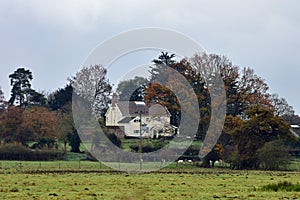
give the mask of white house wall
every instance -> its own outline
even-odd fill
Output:
[[[124,127],[124,133],[126,136],[130,136],[131,134],[131,128],[129,123],[123,123],[119,125]]]
[[[139,120],[139,117],[137,117],[135,118],[129,122],[129,129],[128,127],[129,131],[127,132],[127,136],[134,137],[140,137],[140,122],[136,122],[135,120]],[[146,118],[150,118],[147,116],[142,116],[142,124],[146,124]],[[144,134],[143,131],[142,133]]]
[[[118,121],[119,121],[123,118],[124,118],[121,113],[121,112],[117,106],[115,107],[110,107],[107,112],[106,115],[106,126],[118,126]]]
[[[148,133],[147,131],[142,132],[143,136],[144,137],[148,136],[153,137],[153,132],[149,132],[154,128],[155,128],[155,130],[164,128],[165,124],[169,124],[170,122],[170,118],[171,117],[167,116],[160,117],[160,119],[159,121],[157,117],[152,119],[148,116],[142,116],[142,124],[146,124],[146,125],[148,129]],[[125,135],[131,137],[140,137],[140,122],[134,122],[135,119],[139,120],[139,116],[131,121],[125,126],[125,123],[123,124],[125,128]]]

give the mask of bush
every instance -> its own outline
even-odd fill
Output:
[[[286,147],[282,145],[279,141],[273,141],[271,142],[265,143],[264,146],[257,151],[259,162],[261,167],[266,170],[274,170],[287,169],[290,163],[291,159],[291,157]]]
[[[0,159],[3,160],[23,160],[24,154],[28,154],[28,152],[29,150],[25,147],[23,145],[19,144],[15,143],[17,144],[7,144],[3,146],[0,147]]]
[[[241,157],[237,149],[235,148],[237,147],[231,146],[227,146],[224,151],[223,155],[222,156],[223,161],[224,161],[230,164],[230,168],[233,169],[240,169],[242,163],[241,161]]]
[[[0,146],[0,160],[25,160],[32,161],[43,160],[41,161],[54,160],[61,159],[63,155],[63,152],[56,150],[32,150],[18,143],[10,143],[12,144],[8,144]]]
[[[56,145],[56,143],[54,139],[50,138],[42,138],[37,142],[32,144],[31,148],[34,149],[53,149]]]
[[[145,153],[151,152],[156,150],[154,147],[154,145],[150,143],[146,143],[145,145],[143,142],[142,148],[142,152]],[[138,143],[134,143],[136,144],[133,144],[129,146],[133,152],[139,152],[140,145]]]
[[[86,153],[85,151],[85,154],[87,158],[86,159],[90,161],[95,161],[96,162],[99,160],[93,156],[88,150]]]
[[[142,144],[142,151],[143,153],[147,153],[152,152],[158,150],[162,148],[166,145],[167,142],[156,140],[151,140],[147,141],[143,141]],[[140,146],[139,142],[136,142],[134,143],[129,146],[133,152],[139,152],[139,148]]]
[[[121,147],[121,142],[119,138],[114,134],[106,134],[106,135],[111,142],[118,147]]]
[[[273,191],[277,192],[278,191],[295,192],[300,192],[300,185],[298,184],[294,184],[290,182],[284,181],[282,182],[280,182],[276,184],[269,184],[262,187],[262,190],[265,191]]]
[[[200,147],[201,146],[196,145],[192,145],[188,147],[184,154],[184,155],[189,156],[198,156],[199,155]]]

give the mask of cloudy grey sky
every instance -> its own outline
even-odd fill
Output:
[[[113,0],[61,0],[57,1],[21,0],[1,0],[0,5],[0,85],[8,99],[10,91],[8,75],[21,66],[30,69],[34,74],[33,88],[40,91],[50,92],[63,87],[67,82],[67,78],[74,75],[90,52],[100,43],[112,36],[128,30],[145,27],[160,27],[178,31],[192,38],[203,46],[208,52],[226,55],[236,64],[242,67],[249,67],[254,68],[257,74],[264,78],[269,85],[272,93],[277,93],[281,96],[286,98],[300,115],[300,101],[299,82],[298,78],[300,74],[300,0],[253,0],[249,1],[231,0],[222,1],[212,0],[202,1],[194,0],[186,1],[174,0],[170,1],[146,0],[142,1],[138,0],[117,1]]]

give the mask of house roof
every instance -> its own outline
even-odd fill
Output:
[[[139,113],[146,114],[146,116],[149,112],[148,108],[145,104],[144,102],[126,101],[121,101],[117,103],[117,105],[121,112],[123,116],[135,116],[139,114]]]
[[[164,116],[171,116],[168,110],[163,106],[159,104],[155,104],[151,106],[150,106],[149,110],[149,114],[151,117]]]
[[[291,125],[291,128],[298,129],[300,128],[300,126],[298,125]]]
[[[120,123],[128,123],[134,118],[130,117],[126,117],[124,118],[117,122]]]
[[[170,116],[170,114],[166,108],[158,104],[155,104],[149,107],[147,107],[145,103],[141,101],[120,101],[116,103],[123,116],[127,116],[130,117],[140,115],[138,114],[142,113],[142,115],[159,116]]]

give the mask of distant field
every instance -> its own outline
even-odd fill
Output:
[[[278,172],[256,171],[233,171],[226,169],[214,168],[216,169],[204,169],[185,165],[178,166],[174,165],[153,173],[135,174],[122,173],[115,171],[111,171],[106,167],[96,162],[79,161],[31,162],[7,161],[0,161],[0,199],[300,199],[300,192],[287,192],[283,191],[273,192],[266,192],[261,190],[262,186],[272,183],[277,183],[281,181],[286,181],[294,183],[300,183],[300,172]],[[40,165],[40,169],[36,168]]]
[[[29,171],[42,170],[71,170],[98,170],[109,169],[105,165],[99,162],[83,161],[86,157],[85,154],[72,153],[68,153],[64,160],[58,161],[6,161],[0,160],[0,173],[7,173],[8,171],[12,173],[19,172]],[[194,163],[190,164],[186,163],[182,164],[172,163],[171,165],[163,164],[158,162],[154,164],[160,167],[167,167],[168,169],[187,168],[197,168]],[[300,172],[300,158],[293,160],[288,168],[291,171],[295,171]],[[121,168],[125,165],[130,165],[123,163],[119,164],[119,163],[112,164],[116,170],[121,166]],[[221,164],[215,164],[216,167],[229,167],[229,163],[223,163]]]

